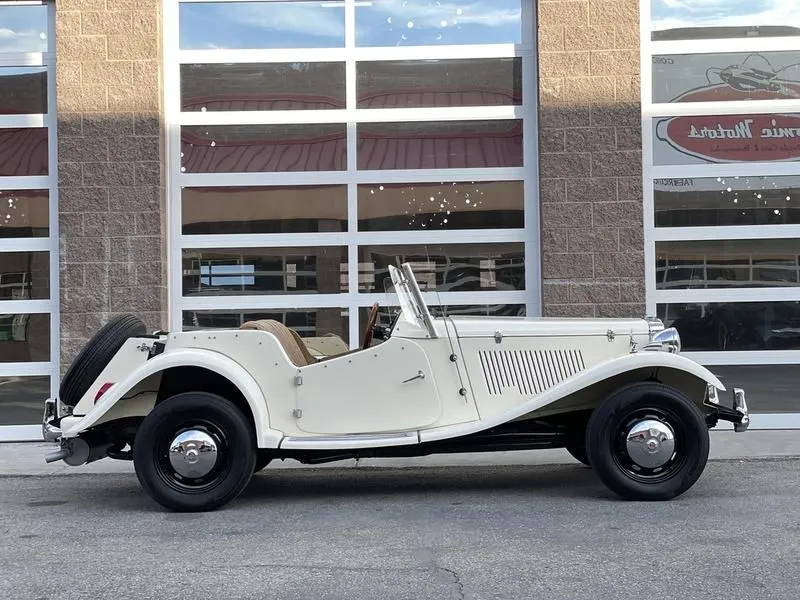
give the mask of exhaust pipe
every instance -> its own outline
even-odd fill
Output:
[[[81,437],[67,439],[60,448],[49,453],[45,457],[46,464],[62,460],[69,466],[78,466],[99,460],[106,457],[109,449],[113,446],[113,443],[107,440],[100,440],[96,443],[92,443]]]
[[[45,455],[45,463],[52,463],[64,459],[70,455],[69,451],[65,446],[50,452]]]

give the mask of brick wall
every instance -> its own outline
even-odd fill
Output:
[[[638,0],[538,0],[538,39],[540,82],[540,118],[542,258],[544,315],[550,316],[643,316],[645,309],[641,171],[639,20]]]
[[[59,0],[56,5],[57,72],[62,373],[78,350],[97,329],[113,315],[129,312],[141,315],[150,330],[166,326],[165,198],[162,173],[160,42],[160,0]]]

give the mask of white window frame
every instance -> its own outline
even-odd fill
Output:
[[[182,311],[263,308],[346,308],[349,312],[349,336],[351,349],[359,345],[359,309],[387,301],[384,293],[358,293],[358,269],[349,268],[348,292],[335,294],[182,297],[182,248],[347,245],[349,266],[356,266],[358,245],[432,244],[515,242],[525,244],[525,291],[448,292],[423,294],[428,302],[452,305],[524,304],[528,315],[541,315],[538,191],[537,87],[535,12],[535,0],[522,0],[522,44],[457,45],[393,47],[355,47],[355,21],[357,0],[344,0],[345,20],[345,44],[344,48],[239,50],[180,50],[179,45],[179,4],[214,0],[164,0],[163,33],[165,64],[164,106],[167,132],[168,186],[169,328],[182,330]],[[346,123],[347,133],[347,170],[336,172],[209,174],[180,173],[180,129],[181,125],[248,124],[287,124],[292,123]],[[181,186],[262,186],[287,185],[342,184],[348,186],[348,232],[338,233],[270,234],[248,235],[181,235]],[[524,229],[387,232],[357,232],[357,184],[420,183],[441,181],[524,181]],[[361,61],[463,58],[502,58],[521,57],[524,90],[522,106],[439,108],[360,109],[356,107],[356,63]],[[523,119],[523,167],[508,168],[357,171],[356,122],[428,121]],[[258,62],[345,62],[347,109],[298,111],[180,112],[180,67],[181,63]]]
[[[640,26],[643,183],[646,306],[648,314],[655,315],[657,304],[672,303],[748,302],[800,301],[800,287],[777,287],[665,290],[656,290],[656,243],[663,241],[689,241],[734,239],[783,239],[800,237],[800,225],[655,227],[654,184],[655,179],[688,178],[800,175],[800,162],[717,163],[713,164],[655,165],[653,154],[653,123],[655,119],[673,116],[784,113],[800,113],[800,100],[776,100],[674,103],[654,103],[652,99],[652,56],[669,54],[706,54],[781,51],[800,51],[800,36],[732,39],[651,41],[651,0],[640,0]],[[800,350],[734,351],[684,352],[686,356],[712,369],[718,365],[771,365],[800,363]],[[800,428],[800,403],[796,413],[757,413],[753,415],[751,428],[762,429]]]
[[[0,177],[0,190],[21,190],[36,189],[47,190],[49,197],[49,232],[47,238],[16,238],[0,239],[0,261],[4,252],[23,251],[49,251],[49,282],[50,298],[37,300],[10,300],[0,301],[0,314],[49,314],[50,334],[50,361],[15,363],[0,363],[0,378],[12,376],[50,376],[50,396],[55,397],[58,393],[60,365],[59,238],[57,168],[57,122],[55,40],[55,4],[47,0],[28,0],[21,2],[1,2],[0,8],[5,5],[48,5],[48,52],[0,53],[0,67],[45,67],[47,74],[48,113],[44,115],[0,115],[0,129],[20,127],[48,127],[48,176],[28,176]],[[0,425],[0,442],[41,440],[41,423],[26,425]]]

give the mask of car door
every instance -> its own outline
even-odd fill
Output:
[[[409,431],[432,424],[440,417],[442,411],[441,402],[431,364],[422,346],[425,342],[393,338],[374,347],[340,356],[300,368],[297,380],[297,424],[301,430],[311,433],[336,435]]]

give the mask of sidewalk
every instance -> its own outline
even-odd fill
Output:
[[[475,466],[510,465],[576,464],[575,460],[563,449],[526,451],[437,455],[415,458],[407,458],[347,460],[313,466],[313,468],[361,468],[380,467],[399,468],[415,466]],[[71,475],[93,473],[133,473],[132,462],[106,459],[78,467],[70,467],[61,462],[49,464],[44,462],[44,456],[54,445],[41,442],[26,443],[0,443],[0,476],[26,476]],[[776,430],[761,430],[736,434],[731,431],[712,431],[710,460],[747,460],[783,457],[800,457],[800,431]],[[312,468],[292,460],[274,462],[269,468]]]

